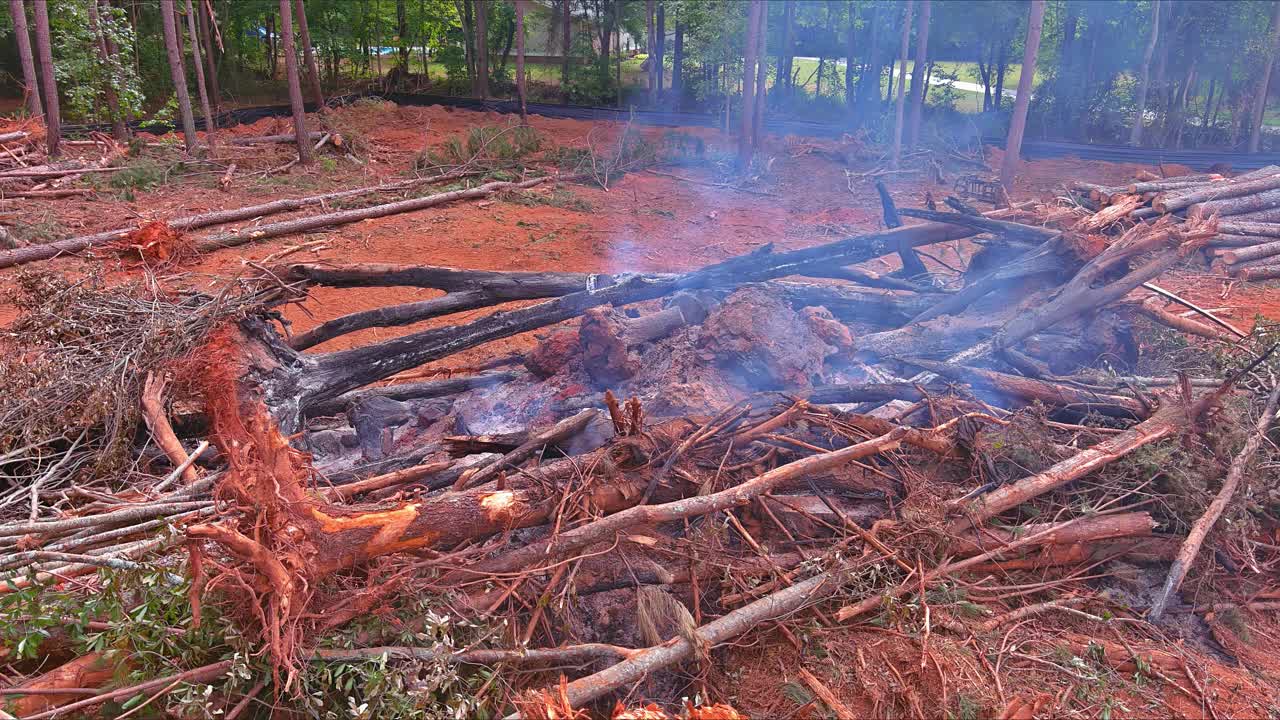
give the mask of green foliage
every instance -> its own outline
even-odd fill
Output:
[[[55,75],[65,101],[61,111],[69,118],[112,121],[105,99],[105,90],[114,89],[120,108],[120,119],[127,120],[140,115],[144,99],[142,85],[135,66],[127,60],[132,56],[135,44],[134,30],[124,8],[98,6],[98,30],[120,50],[103,62],[99,38],[89,14],[90,0],[68,0],[58,4],[56,12],[49,12],[55,61],[54,66]]]
[[[446,172],[451,169],[464,166],[483,168],[495,171],[502,169],[517,169],[531,162],[544,146],[544,140],[537,130],[529,126],[480,126],[471,128],[464,136],[452,136],[439,146],[422,152],[415,160],[414,166],[416,170]]]

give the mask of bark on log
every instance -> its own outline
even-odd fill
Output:
[[[1157,297],[1152,297],[1140,305],[1142,312],[1158,322],[1182,332],[1221,341],[1230,342],[1236,339],[1231,333],[1222,329],[1171,313],[1163,309],[1163,301]]]
[[[1276,241],[1280,236],[1272,237],[1257,235],[1249,235],[1219,234],[1210,240],[1205,246],[1209,248],[1221,248],[1250,247]]]
[[[373,397],[384,397],[399,401],[443,397],[461,393],[475,388],[486,387],[511,381],[519,377],[520,373],[509,371],[489,371],[470,376],[396,384],[353,391],[328,401],[309,408],[308,415],[317,417],[340,414],[355,404]]]
[[[980,523],[1021,504],[1082,477],[1142,447],[1170,436],[1184,428],[1188,422],[1186,408],[1167,397],[1165,402],[1151,417],[1123,433],[1115,435],[1060,462],[1044,471],[1005,485],[974,500],[954,506],[964,511],[965,517],[952,523],[950,530],[957,535],[971,528],[974,523]]]
[[[403,267],[374,265],[337,268],[296,265],[288,270],[287,278],[336,287],[376,286],[412,286],[448,290],[445,296],[422,301],[382,307],[341,316],[290,338],[289,345],[297,350],[305,350],[340,336],[368,328],[401,326],[444,315],[486,307],[514,300],[556,297],[612,283],[611,276],[582,273],[471,271],[429,266]]]
[[[264,136],[242,137],[232,137],[227,140],[225,144],[236,146],[243,146],[269,144],[291,144],[297,142],[297,136],[293,132],[288,134],[283,134]],[[325,133],[320,131],[313,131],[306,134],[310,141],[316,141],[322,138]]]
[[[527,440],[492,463],[471,473],[460,476],[454,486],[454,491],[460,491],[466,488],[482,486],[510,467],[516,467],[525,460],[533,456],[548,446],[563,442],[580,432],[594,419],[600,416],[599,410],[587,409],[556,423],[551,427],[532,434]]]
[[[335,200],[380,192],[398,191],[411,188],[416,181],[408,181],[334,192],[300,198],[284,199],[258,205],[204,213],[166,221],[170,228],[180,231],[190,230],[302,209]],[[139,226],[71,238],[50,243],[0,252],[0,268],[8,267],[52,258],[62,254],[75,253],[91,247],[122,239],[137,230]]]
[[[780,291],[789,304],[798,309],[808,306],[819,306],[827,308],[836,318],[847,323],[865,323],[895,326],[904,324],[930,307],[933,301],[932,297],[879,292],[837,286],[788,281],[772,281],[769,286]]]
[[[1280,208],[1272,208],[1268,209],[1239,214],[1231,217],[1231,221],[1240,221],[1270,223],[1280,223]]]
[[[1257,281],[1275,279],[1280,278],[1280,263],[1275,264],[1261,265],[1242,268],[1236,276],[1246,281]]]
[[[22,719],[83,698],[84,692],[58,693],[57,691],[69,689],[97,688],[112,680],[119,664],[107,660],[102,653],[92,652],[76,658],[11,689],[15,693],[32,689],[32,693],[0,698],[0,707]]]
[[[360,494],[421,480],[446,470],[453,464],[449,461],[438,461],[383,474],[341,485],[337,485],[323,489],[322,494],[330,503],[339,503],[347,501]]]
[[[22,131],[13,131],[15,132],[0,133],[0,143],[6,143],[15,141],[24,140],[29,137],[29,133]]]
[[[1221,488],[1202,516],[1193,525],[1170,568],[1165,584],[1153,603],[1147,619],[1152,622],[1159,621],[1173,593],[1178,590],[1199,552],[1204,540],[1234,496],[1253,457],[1257,452],[1267,432],[1276,418],[1277,405],[1280,401],[1280,384],[1271,393],[1263,413],[1240,453],[1233,459]]]
[[[641,524],[652,524],[699,516],[748,504],[755,498],[792,479],[836,468],[858,459],[897,448],[908,428],[898,427],[888,433],[870,440],[827,453],[806,457],[781,466],[738,485],[716,493],[686,498],[659,505],[636,506],[556,535],[549,540],[528,545],[472,567],[460,569],[456,572],[465,575],[509,572],[570,553],[609,538],[619,531]]]
[[[1253,236],[1280,237],[1280,223],[1275,223],[1240,221],[1225,221],[1219,223],[1219,238],[1226,236]]]
[[[1055,530],[1056,524],[1032,524],[1019,527],[1016,531],[999,528],[975,528],[953,539],[947,550],[961,556],[970,556],[988,552],[1014,542],[1021,537],[1046,531],[1054,531],[1045,537],[1044,545],[1069,545],[1123,537],[1142,537],[1151,535],[1157,524],[1150,514],[1145,512],[1134,512],[1114,515],[1105,515],[1084,519],[1061,530]]]
[[[1199,203],[1188,208],[1187,212],[1188,218],[1203,219],[1212,216],[1224,217],[1241,215],[1267,209],[1280,208],[1280,189],[1272,189],[1264,192],[1228,199]],[[1275,181],[1280,186],[1280,176]]]
[[[242,233],[226,233],[209,237],[197,243],[197,249],[202,252],[241,245],[258,240],[354,223],[360,221],[420,210],[455,201],[486,197],[495,193],[509,190],[530,188],[553,179],[544,177],[520,182],[492,182],[474,188],[458,190],[369,207],[314,216],[260,226]]]
[[[1219,255],[1225,263],[1232,265],[1280,255],[1280,240],[1277,241],[1230,249],[1222,252]]]
[[[983,369],[953,364],[907,358],[906,362],[946,377],[968,383],[970,387],[980,393],[984,389],[994,391],[1001,400],[1011,397],[1027,403],[1038,401],[1050,407],[1059,407],[1085,412],[1094,412],[1110,417],[1142,419],[1149,414],[1144,406],[1136,400],[1123,396],[1097,393],[1056,383]]]
[[[907,208],[897,211],[902,215],[914,218],[958,225],[1016,240],[1039,243],[1045,242],[1059,235],[1059,231],[1035,226],[960,213],[949,213]]]
[[[1228,183],[1216,183],[1207,188],[1173,194],[1169,193],[1156,198],[1152,203],[1152,207],[1163,213],[1170,213],[1199,204],[1252,195],[1280,188],[1280,174],[1248,181]]]

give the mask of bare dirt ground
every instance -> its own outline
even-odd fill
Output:
[[[583,182],[534,190],[548,202],[503,196],[369,221],[302,238],[286,237],[212,253],[187,264],[167,282],[190,287],[204,286],[302,242],[324,239],[323,249],[293,254],[293,260],[430,264],[480,269],[610,272],[687,270],[762,248],[797,249],[882,227],[880,206],[870,179],[849,183],[846,173],[872,170],[873,161],[852,168],[802,142],[768,139],[768,172],[744,190],[728,187],[707,167],[667,167],[627,175],[606,190]],[[1128,683],[1109,686],[1116,678],[1089,667],[1067,677],[1057,665],[1037,669],[1015,658],[1051,658],[1058,649],[1088,645],[1098,626],[1065,614],[1037,618],[1043,642],[1007,648],[994,658],[955,635],[936,635],[928,646],[893,626],[845,628],[814,620],[807,635],[779,634],[767,645],[729,649],[728,662],[704,675],[706,693],[755,717],[822,717],[822,708],[796,700],[799,668],[811,670],[860,716],[943,716],[942,707],[1006,707],[1006,717],[1031,718],[1038,703],[1099,717],[1264,717],[1280,674],[1275,662],[1255,648],[1280,639],[1280,625],[1259,615],[1249,616],[1246,633],[1212,627],[1227,651],[1209,650],[1116,623],[1141,652],[1160,647],[1180,658],[1202,687],[1163,682],[1158,693],[1135,694],[1145,671],[1118,672]],[[333,121],[369,145],[364,165],[338,157],[309,168],[271,174],[263,170],[283,165],[292,153],[286,145],[254,151],[253,170],[241,170],[226,190],[217,189],[218,172],[191,176],[126,197],[109,189],[85,200],[3,200],[3,221],[54,224],[71,235],[121,228],[141,218],[167,218],[403,178],[416,155],[478,125],[507,125],[512,117],[439,108],[402,108],[387,104],[365,104],[333,111]],[[1238,284],[1205,266],[1180,269],[1160,282],[1247,330],[1257,315],[1280,321],[1280,292],[1265,285]],[[365,289],[357,293],[317,287],[306,302],[284,310],[296,333],[347,313],[430,297],[431,291],[408,288]],[[1028,162],[1014,192],[1014,198],[1051,197],[1069,180],[1112,183],[1130,179],[1141,166],[1069,160]],[[529,122],[545,137],[570,147],[607,143],[621,128],[534,117]],[[917,175],[887,176],[889,187],[900,207],[923,207],[927,192],[940,200],[951,192],[951,181],[936,185]],[[527,334],[450,357],[447,368],[459,371],[505,351],[531,349],[535,339]],[[110,274],[137,273],[137,267],[107,254],[100,258],[61,258],[44,266],[76,274],[104,262]],[[365,330],[317,347],[326,351],[400,335],[423,326]],[[929,268],[964,265],[970,248],[962,244],[930,247]],[[729,157],[732,141],[713,129],[685,130],[705,141],[709,157]],[[285,120],[269,119],[223,133],[247,136],[287,132]],[[13,307],[0,303],[0,328],[14,319]],[[0,271],[0,287],[9,285],[22,267]],[[436,321],[456,324],[489,311],[479,311]],[[884,259],[868,267],[880,273],[894,268]],[[644,132],[657,138],[664,131],[647,127]]]

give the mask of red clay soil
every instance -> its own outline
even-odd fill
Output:
[[[780,250],[804,247],[881,227],[879,202],[870,180],[855,181],[852,193],[838,153],[798,153],[794,145],[769,138],[770,171],[746,192],[727,187],[709,169],[686,167],[626,175],[607,190],[588,184],[545,186],[532,193],[543,200],[505,196],[372,220],[305,237],[286,237],[211,253],[160,280],[170,286],[215,287],[221,278],[252,270],[244,265],[305,242],[323,240],[322,246],[290,255],[290,261],[417,263],[485,269],[606,272],[687,270],[772,244]],[[942,716],[956,708],[973,708],[973,716],[1030,717],[1037,703],[1064,715],[1097,716],[1106,708],[1117,717],[1202,716],[1234,717],[1262,715],[1280,675],[1275,659],[1255,648],[1275,648],[1280,630],[1272,621],[1250,615],[1244,625],[1219,619],[1213,625],[1220,643],[1241,660],[1239,667],[1189,648],[1180,650],[1210,700],[1194,699],[1167,682],[1149,682],[1147,693],[1133,693],[1140,683],[1121,683],[1103,667],[1063,665],[1074,674],[1020,658],[1012,650],[992,660],[967,637],[935,628],[927,644],[909,618],[876,626],[836,627],[817,622],[766,638],[766,645],[730,649],[731,677],[717,670],[708,678],[710,697],[732,703],[751,717],[825,717],[828,709],[818,704],[797,715],[811,693],[795,672],[805,666],[861,717]],[[276,172],[293,154],[287,145],[224,151],[239,167],[226,191],[218,190],[221,167],[137,193],[131,200],[107,189],[95,196],[55,201],[5,200],[4,222],[55,222],[75,235],[117,228],[146,219],[168,218],[403,178],[417,153],[479,125],[507,125],[513,119],[491,113],[364,102],[328,113],[327,123],[368,148],[363,165],[331,153],[311,168]],[[1209,269],[1177,272],[1159,282],[1248,329],[1255,313],[1280,321],[1280,294],[1264,285],[1234,285]],[[296,333],[346,313],[431,297],[432,291],[410,288],[316,289],[305,303],[284,310]],[[1025,164],[1014,197],[1052,197],[1066,181],[1118,182],[1132,177],[1139,166],[1064,159]],[[529,122],[547,139],[568,146],[606,145],[622,128],[532,116]],[[1086,623],[1054,618],[1038,625],[1043,642],[1015,652],[1059,662],[1057,645],[1102,631]],[[950,181],[938,186],[917,175],[891,175],[885,179],[900,207],[923,207],[926,191],[940,199],[951,192]],[[442,366],[461,369],[515,349],[531,349],[535,338],[528,334],[452,356]],[[47,268],[77,273],[104,262],[111,273],[138,273],[137,264],[103,252],[100,259],[64,258],[44,264]],[[418,328],[412,327],[363,330],[317,347],[318,353],[396,336]],[[707,142],[709,158],[732,158],[732,140],[709,128],[685,131]],[[223,132],[244,137],[289,131],[284,119],[269,119]],[[963,246],[929,247],[930,254],[950,265],[964,265]],[[434,321],[454,324],[487,314],[486,309]],[[867,265],[879,273],[895,268],[896,260],[880,259]],[[1194,694],[1196,685],[1183,672],[1172,679]],[[0,304],[0,328],[12,320],[12,307]],[[990,682],[994,662],[1001,663],[1001,688]],[[1,289],[22,268],[0,271]],[[646,136],[659,138],[664,130],[645,128]],[[874,167],[867,161],[853,171],[866,172]]]

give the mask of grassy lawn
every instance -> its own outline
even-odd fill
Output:
[[[955,73],[959,82],[981,84],[977,71],[977,64],[972,62],[939,61],[935,64],[934,77],[940,72]],[[643,85],[645,81],[641,65],[647,57],[642,53],[622,60],[623,86],[632,87]],[[558,86],[562,71],[558,64],[529,63],[526,67],[530,80]],[[797,80],[810,92],[816,92],[818,60],[797,58],[794,64]],[[970,113],[981,112],[982,92],[956,88],[956,109]],[[844,84],[844,66],[832,68],[829,60],[823,90],[825,95],[842,97]],[[1011,64],[1006,71],[1004,90],[1015,91],[1020,78],[1021,64]],[[431,62],[426,70],[432,79],[443,79],[447,74],[444,64]],[[410,58],[412,72],[421,73],[423,69],[420,56]],[[1266,124],[1280,127],[1280,113],[1266,117]],[[388,72],[394,63],[393,59],[384,56],[384,70]],[[942,89],[935,85],[930,87],[932,102]],[[886,92],[887,78],[882,77],[880,85],[881,96]],[[508,62],[509,68],[514,69],[514,56]],[[908,72],[915,66],[911,62]]]

